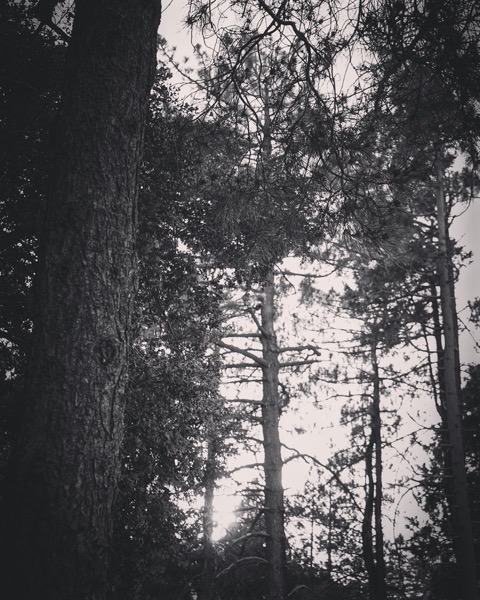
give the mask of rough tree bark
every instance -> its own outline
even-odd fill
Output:
[[[437,165],[436,197],[438,228],[438,273],[440,285],[440,294],[443,323],[444,346],[443,355],[443,372],[445,408],[449,446],[451,470],[453,486],[452,518],[454,527],[454,549],[459,569],[461,586],[459,592],[461,600],[479,600],[479,593],[476,574],[472,528],[468,495],[463,443],[461,408],[459,393],[460,386],[456,367],[458,347],[452,291],[453,287],[450,278],[449,260],[444,187],[444,171],[439,159]]]
[[[269,562],[268,575],[268,600],[284,600],[286,596],[286,548],[284,526],[284,497],[282,479],[282,471],[283,465],[279,435],[280,404],[279,391],[279,374],[280,366],[278,357],[279,351],[276,339],[274,325],[274,305],[275,285],[273,267],[268,273],[263,292],[263,299],[261,307],[261,323],[260,334],[262,346],[262,356],[265,362],[262,368],[263,388],[262,419],[264,454],[264,469],[265,479],[264,504],[266,531],[267,536],[266,545],[266,557]]]
[[[130,316],[135,288],[135,242],[137,186],[149,92],[155,72],[156,37],[161,13],[161,0],[77,0],[75,19],[68,54],[64,92],[54,138],[56,147],[45,217],[38,281],[34,342],[22,430],[16,451],[10,492],[7,499],[8,568],[10,572],[10,599],[102,600],[107,596],[112,530],[112,508],[115,498],[123,430],[123,401]]]

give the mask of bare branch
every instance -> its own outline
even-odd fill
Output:
[[[281,348],[279,349],[279,353],[290,352],[301,352],[307,350],[309,350],[318,355],[320,355],[321,354],[317,347],[314,346],[310,344],[305,345],[293,347],[287,347]]]
[[[267,335],[266,331],[265,331],[260,322],[253,309],[249,309],[248,311],[250,314],[257,327],[260,332],[260,334]]]
[[[309,360],[289,361],[284,363],[280,363],[280,368],[288,367],[292,367],[308,365],[322,362],[322,360],[314,359]]]
[[[262,463],[250,463],[252,464],[243,465],[236,467],[230,471],[229,470],[229,475],[233,475],[232,474],[242,470],[249,469],[262,468],[263,470],[264,464]]]
[[[285,276],[300,277],[315,279],[322,279],[330,276],[338,271],[338,267],[332,268],[332,270],[325,274],[320,274],[304,273],[294,272],[287,270],[280,270],[281,275]]]
[[[306,462],[311,461],[316,465],[329,472],[332,476],[332,477],[350,498],[353,503],[358,510],[362,513],[362,509],[358,504],[357,500],[352,492],[348,487],[340,478],[339,474],[327,465],[321,462],[316,458],[308,454],[297,452],[299,451],[286,445],[282,444],[283,447],[290,451],[294,453],[293,455],[284,460],[284,464],[290,461],[295,459],[300,458]]]
[[[262,358],[258,356],[246,349],[241,348],[224,342],[220,340],[216,342],[217,347],[218,346],[240,354],[252,360],[261,366],[268,366],[268,363]]]
[[[257,405],[261,405],[265,404],[261,401],[252,399],[242,399],[238,398],[236,399],[226,399],[226,402],[239,403],[244,403]]]
[[[231,337],[240,338],[259,338],[261,337],[259,333],[226,333],[228,334],[223,334],[223,337],[228,338],[233,338]]]

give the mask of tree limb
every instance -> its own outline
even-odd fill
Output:
[[[268,363],[262,358],[256,355],[248,350],[226,343],[220,340],[216,342],[217,347],[218,346],[240,354],[252,360],[261,366],[268,366]]]
[[[259,563],[268,564],[268,561],[266,559],[256,556],[249,557],[244,557],[238,560],[230,565],[225,569],[216,575],[216,579],[221,576],[226,574],[233,569],[236,568],[242,564],[254,562]]]

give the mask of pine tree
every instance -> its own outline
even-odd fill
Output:
[[[135,220],[138,177],[148,98],[155,67],[156,35],[161,10],[158,1],[141,4],[97,2],[76,2],[76,15],[68,50],[64,90],[55,133],[55,147],[41,243],[41,265],[38,272],[35,329],[21,433],[16,446],[11,485],[3,515],[8,544],[3,563],[7,568],[11,597],[32,598],[106,598],[112,535],[112,510],[119,474],[129,327],[135,284]]]

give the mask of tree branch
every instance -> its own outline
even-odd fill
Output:
[[[250,368],[256,369],[260,368],[261,365],[249,363],[243,362],[245,363],[236,363],[226,364],[221,367],[224,369],[228,369],[233,368],[237,369]]]
[[[248,350],[240,348],[236,346],[226,343],[220,340],[216,342],[217,347],[218,346],[240,354],[252,360],[261,366],[268,366],[268,363],[262,358],[256,355]]]
[[[310,344],[307,344],[309,345],[290,347],[280,348],[278,353],[291,352],[301,352],[307,350],[311,350],[314,354],[318,355],[322,355],[321,354],[317,347],[314,346]]]
[[[234,337],[237,338],[259,338],[262,336],[258,333],[226,333],[228,334],[223,334],[223,337],[230,338]]]
[[[226,402],[241,403],[246,403],[258,405],[262,405],[265,404],[261,401],[252,399],[242,399],[238,398],[236,399],[225,399]]]
[[[328,471],[332,476],[332,477],[351,499],[355,507],[362,513],[362,509],[359,505],[354,495],[348,487],[340,478],[339,474],[327,465],[321,462],[316,458],[308,454],[297,452],[299,451],[286,445],[287,444],[282,443],[282,446],[288,450],[295,453],[283,461],[285,465],[289,461],[299,458],[303,459],[305,462],[310,461],[316,465]]]
[[[289,367],[301,366],[313,364],[317,363],[322,362],[322,360],[314,359],[310,359],[312,360],[287,361],[289,362],[280,363],[280,368]]]
[[[244,557],[239,559],[234,563],[230,565],[225,569],[216,575],[216,579],[223,575],[227,574],[231,570],[238,567],[242,564],[249,562],[253,562],[267,564],[269,563],[266,559],[256,556],[252,556],[250,557]]]

